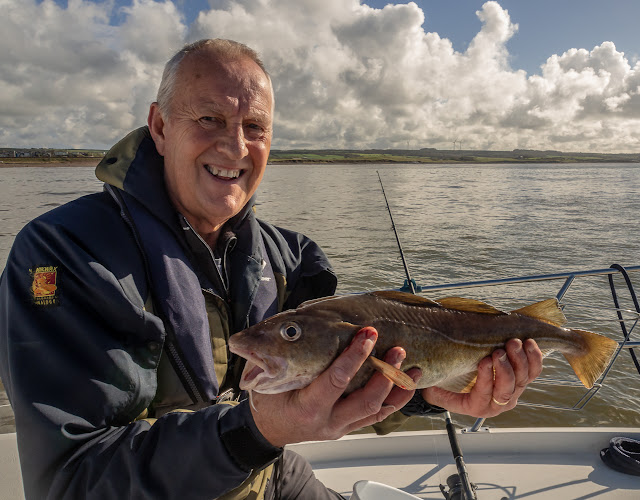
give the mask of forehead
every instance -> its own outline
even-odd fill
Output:
[[[204,52],[187,56],[179,68],[176,84],[176,95],[178,101],[186,99],[192,106],[207,105],[236,108],[236,111],[266,113],[271,117],[273,110],[273,99],[271,83],[264,71],[252,60],[246,56],[242,56],[234,58],[222,58],[217,55]]]

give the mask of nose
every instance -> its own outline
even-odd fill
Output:
[[[242,126],[237,126],[229,127],[219,139],[216,146],[217,151],[223,154],[232,160],[239,160],[247,156],[248,152]]]

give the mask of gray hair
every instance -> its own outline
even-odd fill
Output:
[[[222,39],[203,39],[186,45],[180,50],[166,63],[156,98],[161,114],[166,117],[169,116],[170,104],[174,94],[178,71],[182,62],[187,55],[195,54],[206,51],[211,51],[214,55],[227,60],[237,59],[241,57],[246,57],[252,60],[260,67],[270,81],[270,77],[264,66],[257,52],[246,45],[232,40]]]

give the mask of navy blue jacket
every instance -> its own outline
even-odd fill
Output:
[[[249,206],[227,223],[221,249],[224,271],[219,275],[208,251],[169,202],[163,182],[163,163],[145,127],[130,134],[111,150],[98,167],[97,174],[106,184],[106,191],[75,200],[32,221],[17,236],[0,283],[0,373],[15,413],[20,458],[27,499],[60,498],[212,499],[240,485],[251,473],[273,461],[282,451],[270,445],[258,432],[246,400],[235,406],[215,404],[222,385],[232,387],[235,360],[227,353],[222,371],[211,344],[215,328],[223,338],[280,310],[335,291],[336,280],[322,251],[309,238],[259,221]],[[165,390],[158,369],[166,362],[179,381],[177,395]],[[189,408],[192,412],[170,412],[176,408]]]

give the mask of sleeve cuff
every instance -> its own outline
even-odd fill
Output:
[[[400,411],[407,416],[420,416],[440,414],[446,411],[446,409],[431,404],[425,401],[420,392],[421,391],[416,391],[413,397]]]
[[[247,471],[264,467],[282,454],[283,449],[272,445],[260,433],[252,417],[247,400],[238,405],[230,408],[220,420],[221,439],[228,453],[240,467]]]

